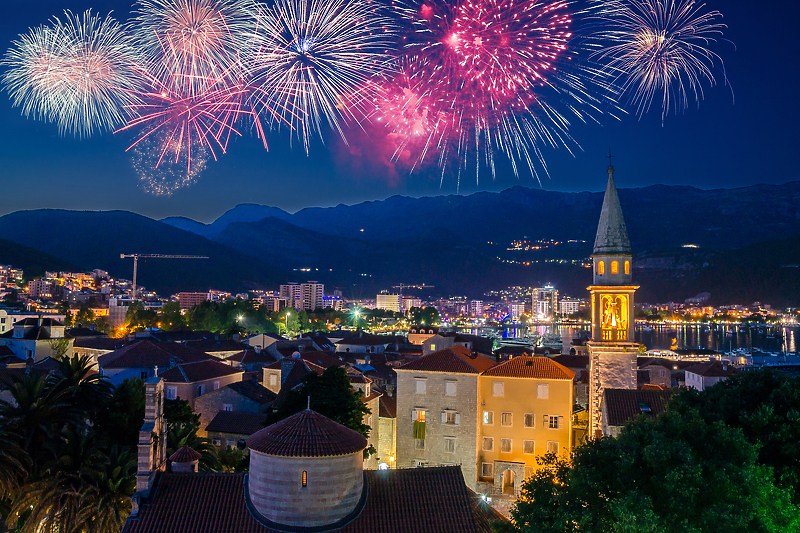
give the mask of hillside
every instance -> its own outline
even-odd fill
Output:
[[[100,212],[55,210],[33,210],[16,212],[0,217],[0,233],[12,241],[44,252],[83,269],[102,268],[116,277],[130,278],[132,274],[132,260],[119,258],[121,253],[147,253],[201,255],[209,256],[208,260],[141,259],[139,263],[139,284],[166,294],[180,290],[207,290],[211,288],[233,291],[239,291],[261,286],[270,287],[287,279],[287,274],[264,262],[194,234],[142,216],[123,211]]]
[[[71,271],[75,269],[75,265],[46,253],[24,245],[4,239],[0,239],[0,265],[11,265],[17,268],[23,269],[24,273],[25,279],[29,279],[43,276],[46,271]]]
[[[265,212],[280,211],[278,218],[300,227],[328,235],[379,241],[412,240],[434,227],[459,238],[472,246],[481,247],[489,241],[504,244],[520,238],[569,240],[574,239],[593,241],[603,196],[602,192],[565,193],[517,186],[498,193],[481,192],[466,196],[453,195],[417,198],[394,196],[385,200],[325,208],[307,208],[290,215],[275,208],[261,206]],[[691,243],[707,248],[734,249],[764,240],[786,238],[800,233],[800,182],[791,182],[780,186],[764,185],[733,189],[702,190],[693,187],[656,185],[637,189],[620,188],[619,193],[634,250],[641,251],[672,248]],[[231,210],[210,225],[218,235],[230,221],[253,222],[260,212],[254,205],[241,205]],[[191,229],[181,220],[181,227],[204,234],[213,230]],[[624,185],[624,179],[618,178],[618,185]],[[170,224],[179,222],[165,219]]]

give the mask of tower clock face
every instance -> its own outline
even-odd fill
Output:
[[[604,340],[627,340],[628,323],[629,319],[628,314],[628,295],[623,295],[602,294],[600,298],[602,339]],[[616,331],[615,339],[611,336],[613,331]]]

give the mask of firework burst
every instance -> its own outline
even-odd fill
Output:
[[[104,18],[87,11],[79,15],[66,11],[64,21],[54,17],[51,25],[36,28],[13,43],[2,62],[9,67],[3,77],[3,83],[11,96],[13,105],[21,107],[24,115],[56,122],[62,134],[68,132],[78,136],[89,136],[96,130],[110,130],[127,119],[126,109],[137,102],[135,95],[138,85],[136,70],[138,56],[120,25],[109,16]]]
[[[460,168],[467,168],[468,160],[474,161],[477,176],[481,163],[495,173],[495,153],[503,153],[517,175],[521,162],[536,176],[535,161],[546,171],[541,146],[576,146],[569,133],[570,115],[582,121],[593,120],[603,107],[612,103],[613,92],[602,76],[585,64],[579,68],[575,60],[577,51],[571,43],[572,14],[564,1],[517,2],[513,0],[464,0],[457,4],[427,3],[405,14],[413,20],[413,30],[407,33],[401,52],[402,74],[384,86],[383,94],[377,97],[376,114],[396,136],[398,153],[415,152],[414,166],[435,161],[444,170],[449,161],[457,161]],[[408,130],[406,122],[413,117],[425,119],[413,121],[415,126]]]
[[[366,93],[364,89],[368,82],[391,68],[392,64],[386,50],[392,43],[394,24],[375,3],[368,0],[276,0],[272,7],[258,9],[254,17],[265,28],[257,34],[255,48],[268,56],[255,78],[254,85],[273,95],[265,118],[271,123],[288,125],[302,142],[307,152],[312,137],[321,133],[323,125],[328,125],[343,136],[342,122],[361,117],[365,111],[364,100]]]
[[[703,97],[703,82],[715,85],[715,79],[712,71],[717,63],[724,70],[722,59],[707,47],[721,36],[726,26],[717,21],[723,16],[717,11],[704,11],[705,4],[698,5],[692,0],[605,0],[600,6],[588,38],[601,47],[593,56],[630,98],[640,117],[650,109],[654,101],[661,100],[662,121],[672,107],[676,111],[687,109],[691,97],[698,103]]]

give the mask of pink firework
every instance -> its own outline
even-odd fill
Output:
[[[514,0],[462,0],[455,4],[426,2],[414,11],[404,11],[412,18],[413,30],[408,33],[401,51],[402,74],[383,87],[376,114],[398,136],[396,149],[415,151],[415,165],[436,161],[441,167],[453,160],[466,169],[468,159],[475,159],[476,173],[482,162],[495,171],[495,153],[503,153],[518,174],[518,163],[524,163],[535,176],[534,163],[537,159],[546,171],[541,146],[569,146],[575,144],[569,134],[569,114],[584,122],[597,113],[601,105],[613,102],[608,84],[592,70],[573,61],[577,53],[571,41],[572,14],[566,1],[519,2]],[[405,123],[410,115],[425,118],[404,134]],[[403,100],[402,95],[414,95],[401,106],[403,113],[398,113],[397,103]]]

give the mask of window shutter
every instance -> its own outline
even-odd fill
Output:
[[[444,424],[446,423],[446,412],[443,411],[441,414],[441,423]]]
[[[543,415],[543,429],[547,429],[549,426],[549,419],[548,415]]]
[[[564,428],[564,417],[562,416],[558,416],[558,425],[559,429]]]
[[[457,413],[455,415],[455,424],[458,425],[460,424],[460,415],[461,414]]]
[[[417,421],[418,417],[418,411],[416,410],[412,410],[412,421]]]

